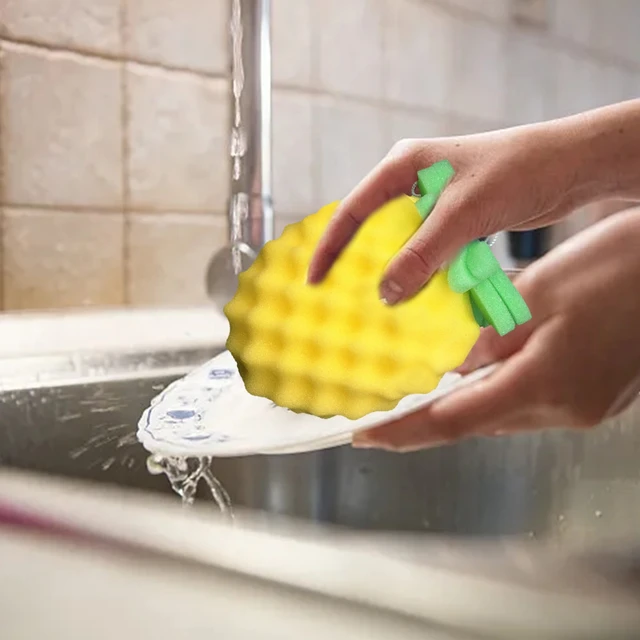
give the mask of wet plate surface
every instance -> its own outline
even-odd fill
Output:
[[[428,394],[407,396],[392,411],[374,412],[357,420],[352,420],[339,416],[326,419],[306,414],[295,413],[275,405],[267,399],[253,396],[246,391],[234,360],[229,352],[223,352],[199,368],[172,384],[155,398],[143,414],[139,423],[138,438],[149,452],[170,456],[212,456],[221,457],[260,454],[285,454],[329,448],[349,443],[355,432],[380,425],[427,405],[440,398],[489,374],[494,368],[488,367],[468,376],[446,375],[437,389]]]

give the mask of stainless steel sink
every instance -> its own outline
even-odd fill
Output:
[[[234,505],[361,529],[416,531],[477,536],[520,534],[575,546],[640,537],[640,406],[636,405],[619,419],[587,433],[551,429],[542,433],[489,439],[472,439],[455,445],[408,455],[352,450],[349,446],[315,453],[213,460],[213,471],[229,493]],[[135,440],[136,421],[150,400],[169,382],[222,349],[219,343],[188,349],[166,346],[151,353],[103,352],[73,356],[78,365],[75,377],[57,375],[50,370],[59,358],[39,358],[38,382],[25,375],[12,384],[11,369],[25,370],[15,359],[0,361],[0,464],[14,467],[158,492],[171,491],[165,477],[149,475],[146,464],[148,454]]]

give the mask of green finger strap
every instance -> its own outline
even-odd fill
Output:
[[[489,324],[494,327],[498,334],[502,336],[515,329],[516,324],[509,310],[492,284],[490,280],[485,280],[470,290],[470,295],[473,301]]]
[[[501,336],[531,319],[531,313],[524,300],[503,270],[489,247],[485,242],[477,240],[466,245],[452,262],[448,269],[448,283],[453,292],[469,294],[472,310],[477,323],[481,326],[492,325]],[[415,203],[422,220],[426,219],[433,209],[439,198],[455,174],[453,167],[447,160],[443,160],[417,172],[417,184],[421,196]]]
[[[442,160],[425,169],[418,171],[417,178],[418,188],[422,197],[416,202],[416,206],[423,220],[430,214],[440,196],[455,174],[453,167],[447,160]]]

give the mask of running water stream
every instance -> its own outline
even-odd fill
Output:
[[[152,475],[166,474],[172,488],[181,498],[184,505],[191,506],[195,500],[197,489],[201,481],[205,482],[209,489],[213,499],[222,513],[232,519],[233,515],[231,500],[225,489],[212,473],[210,457],[192,458],[166,457],[154,454],[147,459],[147,469]]]
[[[147,459],[147,467],[150,473],[166,475],[173,489],[181,498],[184,505],[193,505],[199,483],[204,481],[220,511],[233,520],[232,506],[228,493],[212,473],[210,457],[193,458],[167,457],[153,454]],[[247,148],[247,135],[242,121],[241,100],[245,80],[242,51],[243,33],[241,0],[232,0],[230,27],[232,58],[232,77],[233,111],[230,145],[230,154],[233,162],[232,171],[232,179],[237,182],[242,177],[243,161]],[[231,245],[233,270],[237,276],[242,270],[242,254],[239,247],[243,241],[244,227],[249,208],[249,199],[247,193],[238,193],[233,195],[231,203]]]
[[[242,121],[241,98],[245,81],[242,50],[243,34],[241,7],[240,0],[233,0],[231,14],[230,27],[232,58],[232,74],[233,116],[230,145],[230,154],[233,160],[232,173],[232,179],[237,182],[242,176],[242,164],[247,148],[247,135]],[[249,205],[248,193],[235,193],[232,189],[231,212],[231,240],[232,262],[235,275],[239,274],[242,270],[242,254],[239,247],[244,240],[243,235],[244,225],[248,215]]]

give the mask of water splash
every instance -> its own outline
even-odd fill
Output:
[[[192,458],[170,457],[153,454],[147,458],[147,469],[152,475],[166,474],[172,488],[181,498],[184,505],[193,505],[199,484],[204,481],[220,511],[229,518],[233,519],[232,505],[228,493],[211,471],[211,457]],[[243,39],[242,8],[240,0],[232,0],[230,29],[232,60],[233,119],[230,142],[230,154],[233,161],[232,178],[236,183],[242,176],[242,163],[247,150],[247,136],[242,120],[241,99],[245,83],[245,78],[242,49]],[[243,270],[241,245],[244,240],[244,230],[249,211],[249,196],[245,193],[235,193],[232,197],[230,205],[232,268],[237,277]]]
[[[205,482],[220,512],[230,520],[233,520],[232,504],[228,494],[222,485],[212,473],[210,457],[193,458],[167,457],[152,453],[147,460],[147,470],[154,475],[166,474],[172,488],[181,498],[184,505],[189,506],[194,503],[198,487],[201,481]]]

